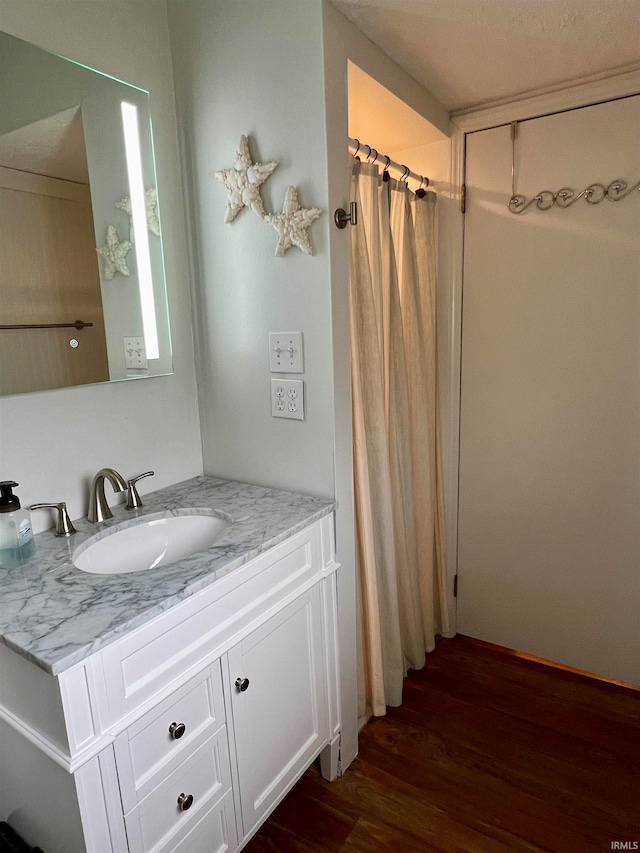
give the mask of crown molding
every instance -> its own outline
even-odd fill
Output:
[[[526,119],[633,95],[640,94],[640,67],[619,74],[600,79],[583,82],[552,91],[544,91],[531,94],[515,100],[478,109],[465,110],[451,114],[451,122],[463,132],[467,133]]]

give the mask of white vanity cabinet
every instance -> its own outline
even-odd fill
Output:
[[[0,721],[18,744],[28,745],[30,771],[21,771],[7,816],[16,815],[15,828],[50,853],[207,853],[240,850],[287,791],[319,754],[323,773],[329,779],[337,774],[339,735],[336,622],[336,586],[332,515],[328,515],[161,613],[54,678],[5,648],[0,656],[0,670],[33,697],[40,693],[50,712],[29,709],[29,701],[12,701],[13,690],[0,688]],[[81,826],[84,848],[58,828],[49,832],[37,815],[38,803],[26,803],[29,784],[39,796],[51,761],[74,778],[75,802],[65,793],[68,812]],[[11,777],[0,750],[0,772]]]

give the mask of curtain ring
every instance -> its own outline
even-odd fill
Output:
[[[423,189],[423,185],[425,181],[425,180],[424,176],[420,176],[421,178],[420,184],[418,188],[415,193],[416,197],[421,199],[422,198],[426,195],[425,189]]]
[[[406,182],[406,180],[410,174],[410,170],[406,165],[402,164],[404,171],[401,177],[400,176],[400,181],[405,182]]]
[[[369,158],[371,154],[371,148],[369,145],[365,144],[365,145],[368,149],[368,154],[367,152],[366,158],[367,162],[369,162]]]
[[[371,161],[372,164],[376,162],[378,158],[378,153],[377,149],[374,148],[370,150],[373,151],[371,152],[375,151],[375,156]]]
[[[383,170],[382,179],[386,184],[390,179],[390,175],[388,170],[390,166],[391,161],[388,155],[384,155],[386,160],[386,163]]]
[[[360,142],[356,137],[355,141],[357,145],[357,147],[356,151],[353,155],[354,159],[359,160],[359,156],[358,155],[360,151]]]

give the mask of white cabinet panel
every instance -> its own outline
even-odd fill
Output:
[[[243,824],[245,836],[271,809],[328,740],[328,727],[325,680],[322,653],[322,614],[320,585],[316,585],[233,648],[228,655]]]
[[[113,853],[128,850],[115,760],[112,748],[108,748],[84,764],[72,777],[75,781],[78,801],[82,823],[86,853],[104,853],[109,850]],[[74,844],[64,845],[53,848],[59,850],[84,850]],[[47,801],[54,795],[49,791],[46,797]],[[64,812],[66,818],[71,809],[67,808]]]

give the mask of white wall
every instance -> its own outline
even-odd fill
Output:
[[[329,231],[320,1],[263,3],[257,0],[229,3],[224,0],[170,0],[168,5],[178,107],[180,113],[193,226],[195,303],[197,312],[203,442],[205,470],[236,479],[329,496],[334,494],[333,400],[331,345],[331,313],[327,235]],[[266,211],[281,212],[288,185],[298,186],[300,206],[323,208],[323,216],[308,231],[316,254],[309,257],[294,246],[281,259],[274,256],[278,236],[273,227],[245,208],[232,223],[224,224],[227,191],[214,178],[214,171],[233,166],[241,135],[248,135],[253,161],[278,161],[278,167],[261,189]],[[306,420],[302,422],[271,418],[268,331],[303,331]]]
[[[89,479],[103,466],[113,466],[126,477],[153,468],[157,476],[141,483],[144,492],[203,473],[194,364],[186,243],[172,75],[165,7],[163,0],[69,0],[0,0],[0,29],[18,37],[149,90],[164,238],[165,259],[175,372],[174,376],[0,398],[0,479],[14,478],[21,484],[17,492],[24,503],[66,500],[72,517],[86,515]],[[34,513],[34,530],[50,528],[52,517],[45,511]]]
[[[451,141],[447,139],[423,145],[418,145],[411,148],[387,152],[392,159],[399,163],[408,165],[415,173],[429,177],[430,186],[438,192],[447,191],[449,187],[451,159]]]

